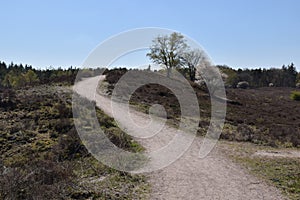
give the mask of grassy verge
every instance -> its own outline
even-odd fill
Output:
[[[256,152],[259,151],[280,152],[281,151],[285,152],[290,150],[293,151],[296,149],[282,149],[260,146],[253,144],[249,143],[245,143],[229,142],[222,141],[219,145],[229,157],[246,168],[252,173],[257,176],[266,180],[269,184],[273,184],[278,188],[288,197],[293,200],[297,200],[300,199],[300,158],[275,157],[259,156],[255,155]]]

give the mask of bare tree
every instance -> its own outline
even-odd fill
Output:
[[[195,50],[192,50],[183,54],[184,55],[180,58],[183,60],[183,64],[187,66],[189,71],[188,71],[190,79],[190,80],[194,82],[195,81],[196,71],[196,66],[197,66],[206,58],[204,52],[202,50],[198,49],[193,49]]]
[[[179,33],[174,32],[171,35],[159,36],[153,40],[153,44],[150,48],[150,53],[146,54],[154,63],[163,65],[166,67],[167,71],[167,76],[170,77],[171,69],[177,67],[181,66],[182,62],[181,58],[188,48],[188,44],[187,46],[186,41],[184,38],[184,36]]]
[[[204,59],[201,59],[197,66],[197,70],[195,74],[197,82],[200,85],[206,85],[207,88],[212,98],[216,98],[216,97],[220,99],[219,97],[223,98],[224,84],[222,77],[223,76],[221,72],[219,71],[218,67],[212,64],[210,60],[206,57],[202,58]]]

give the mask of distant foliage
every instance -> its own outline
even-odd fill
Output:
[[[258,68],[260,69],[246,69],[242,70],[242,69],[235,70],[227,66],[218,66],[220,70],[228,76],[225,82],[226,85],[232,87],[237,87],[238,82],[246,81],[249,83],[250,87],[268,87],[269,83],[273,83],[274,88],[275,87],[295,87],[296,84],[299,79],[300,81],[300,76],[297,72],[295,67],[293,63],[291,63],[291,64],[287,66],[283,65],[281,69],[277,68],[265,69]]]
[[[31,86],[41,84],[57,83],[61,83],[72,84],[75,80],[78,70],[71,67],[65,70],[60,68],[56,69],[51,69],[41,70],[33,69],[32,66],[28,65],[23,66],[22,64],[16,64],[12,63],[8,65],[4,62],[0,62],[0,88],[19,88],[27,86]]]
[[[300,73],[297,74],[296,82],[299,83],[300,83]]]
[[[291,99],[293,100],[300,101],[300,92],[298,91],[293,91],[290,96]]]
[[[25,83],[31,85],[35,83],[38,83],[39,81],[39,79],[37,75],[34,71],[30,69],[30,70],[27,71],[24,75]]]
[[[127,73],[128,70],[125,68],[115,68],[117,69],[108,70],[102,74],[106,75],[106,81],[110,84],[116,84],[122,76],[126,73]]]

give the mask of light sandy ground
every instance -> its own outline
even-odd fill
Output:
[[[272,157],[276,157],[293,158],[300,158],[300,151],[292,150],[282,150],[280,151],[258,151],[253,154],[256,156],[261,156]]]
[[[198,154],[201,143],[201,138],[196,138],[189,150],[180,158],[170,165],[163,169],[148,174],[152,185],[152,190],[150,199],[191,199],[196,200],[205,199],[212,200],[216,199],[225,200],[253,200],[262,199],[275,200],[284,199],[280,192],[275,188],[266,184],[261,180],[254,177],[239,166],[228,159],[222,154],[221,150],[216,147],[205,159],[199,159]],[[74,89],[80,94],[90,99],[96,100],[97,106],[112,117],[111,100],[107,97],[98,94],[94,95],[95,88],[97,85],[99,78],[89,78],[77,83]],[[161,133],[150,139],[143,139],[135,138],[149,151],[154,150],[166,144],[173,136],[176,130],[170,127],[163,127]],[[149,122],[147,116],[131,109],[131,116],[136,123],[142,126]],[[122,105],[115,114],[120,115],[115,118],[122,118]],[[123,121],[119,123],[124,127],[130,129]],[[104,79],[101,76],[100,80]]]

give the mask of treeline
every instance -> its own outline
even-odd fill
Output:
[[[17,64],[11,63],[8,65],[4,62],[0,62],[0,88],[17,88],[36,85],[42,84],[59,83],[63,83],[71,85],[74,83],[80,69],[71,67],[67,69],[57,68],[59,69],[36,69],[29,65]],[[271,85],[277,87],[294,87],[300,83],[300,73],[296,72],[296,68],[292,62],[290,65],[283,65],[282,68],[260,69],[240,69],[236,70],[224,65],[220,65],[218,66],[222,73],[226,75],[225,84],[229,87],[235,88],[239,82],[245,81],[248,82],[250,87],[266,87]],[[88,77],[106,73],[102,67],[96,69],[92,69],[82,70],[79,75],[81,77]],[[180,72],[184,74],[188,79],[187,71],[181,70]]]
[[[249,83],[250,87],[265,87],[269,86],[282,87],[295,87],[300,81],[300,73],[297,72],[295,67],[293,63],[287,66],[283,65],[282,68],[260,69],[262,68],[256,69],[241,69],[235,70],[227,66],[218,66],[223,73],[227,75],[226,81],[226,85],[230,87],[236,87],[239,82],[245,81]]]
[[[71,67],[67,69],[60,69],[62,68],[54,69],[49,69],[41,70],[35,69],[30,65],[16,64],[12,63],[8,65],[4,62],[0,62],[0,88],[18,88],[26,86],[38,85],[38,84],[61,83],[72,84],[75,80],[77,75],[78,69]]]

